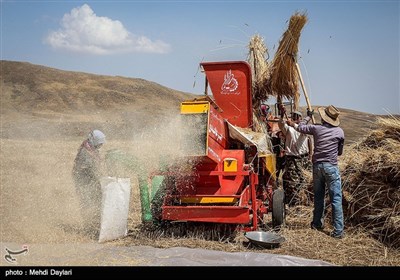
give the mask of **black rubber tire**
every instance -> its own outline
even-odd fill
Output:
[[[284,191],[281,189],[276,189],[273,194],[272,203],[272,222],[273,228],[279,227],[285,224],[285,214],[284,195]]]

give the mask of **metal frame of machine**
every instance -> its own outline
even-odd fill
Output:
[[[248,63],[243,61],[231,61],[227,62],[205,62],[201,64],[206,76],[206,87],[205,96],[197,99],[181,102],[181,115],[187,126],[183,133],[187,144],[179,148],[185,150],[187,155],[184,160],[189,168],[184,169],[182,163],[170,166],[166,170],[152,174],[148,179],[148,184],[153,186],[152,209],[153,219],[164,221],[195,222],[201,222],[233,225],[245,231],[256,230],[265,223],[265,214],[272,212],[272,221],[275,226],[284,223],[284,215],[283,192],[275,189],[275,155],[271,149],[261,153],[259,147],[252,142],[253,135],[258,135],[253,128],[252,87],[251,69]],[[241,131],[245,131],[241,137],[248,141],[242,141],[237,137],[233,137],[235,133],[240,135]],[[261,134],[265,141],[269,141],[267,134]],[[212,92],[212,96],[208,94],[208,87]],[[155,177],[158,183],[153,183]]]

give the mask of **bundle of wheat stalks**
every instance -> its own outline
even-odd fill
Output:
[[[259,107],[261,101],[268,99],[269,94],[266,87],[265,88],[266,81],[270,76],[268,64],[268,50],[265,44],[263,39],[260,35],[256,34],[251,38],[248,46],[249,50],[248,56],[247,60],[250,65],[252,70],[253,84],[253,107],[255,108]]]
[[[283,35],[278,48],[271,65],[271,72],[270,77],[265,85],[268,89],[269,92],[275,96],[279,96],[294,100],[294,110],[298,110],[299,101],[298,76],[296,65],[298,49],[298,45],[301,31],[307,21],[307,17],[306,14],[295,13],[295,14],[291,16],[288,28]]]
[[[352,145],[349,150],[344,159],[345,166],[342,175],[344,198],[344,209],[347,213],[346,217],[350,223],[362,226],[369,230],[381,241],[396,248],[400,247],[400,131],[400,118],[391,116],[387,118],[378,118],[377,123],[380,129],[372,131],[367,137],[360,142]]]
[[[267,82],[266,81],[269,77],[269,70],[267,58],[268,55],[268,51],[263,39],[260,35],[256,34],[251,38],[248,46],[249,50],[248,56],[247,60],[251,67],[253,80],[252,89],[253,123],[254,121],[253,127],[254,131],[259,132],[267,133],[267,129],[266,124],[262,119],[262,114],[260,109],[260,105],[263,101],[267,100],[269,94],[263,85]]]
[[[268,100],[268,96],[276,96],[279,103],[284,98],[290,100],[294,99],[294,109],[297,110],[299,102],[298,79],[298,74],[296,68],[296,64],[300,34],[301,30],[307,21],[307,15],[296,12],[290,19],[288,28],[281,38],[278,49],[272,62],[268,62],[269,57],[268,50],[262,37],[257,34],[251,38],[248,46],[249,50],[247,60],[251,67],[253,80],[252,91],[252,101],[254,114],[255,130],[261,132],[267,132],[261,119],[261,113],[259,108],[261,103]]]

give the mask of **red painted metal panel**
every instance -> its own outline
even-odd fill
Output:
[[[220,194],[225,195],[238,194],[243,186],[244,180],[244,176],[236,174],[235,172],[231,172],[231,174],[227,174],[224,176],[219,174],[219,180],[221,188]],[[237,161],[237,167],[239,172],[244,170],[243,169],[245,158],[244,150],[222,150],[222,159],[229,158],[235,158]]]
[[[248,63],[244,61],[230,61],[226,62],[207,62],[201,63],[201,65],[205,71],[206,76],[216,103],[222,111],[221,115],[231,123],[237,126],[245,128],[248,127],[252,127],[252,95],[251,91],[252,87],[251,69]]]
[[[218,194],[220,188],[218,180],[218,177],[211,174],[210,173],[218,170],[218,164],[214,162],[210,163],[206,163],[203,162],[199,163],[195,166],[195,174],[196,174],[194,183],[196,187],[196,194],[201,195],[209,195]]]
[[[187,221],[207,222],[222,223],[247,224],[250,222],[250,208],[239,207],[235,206],[163,206],[162,216],[164,220]]]
[[[218,143],[221,147],[226,148],[228,147],[228,139],[229,132],[226,124],[223,117],[222,117],[220,112],[219,112],[212,106],[210,106],[209,114],[209,118],[208,131],[209,138],[211,138]]]
[[[257,228],[257,222],[258,224],[257,218],[258,218],[256,198],[256,184],[258,184],[258,177],[256,173],[251,173],[249,180],[251,192],[251,199],[253,202],[251,206],[253,211],[253,213],[255,213],[252,218],[253,218],[253,228]]]
[[[211,159],[218,163],[221,162],[221,158],[222,150],[227,147],[228,143],[227,139],[228,137],[227,125],[219,112],[212,106],[210,107],[208,122],[207,141],[208,141],[207,152],[207,156]]]
[[[246,186],[246,188],[242,191],[238,206],[242,206],[249,205],[249,202],[251,199],[250,186]]]
[[[254,221],[257,219],[257,215],[252,215],[252,213],[256,213],[256,204],[252,205],[249,200],[254,199],[254,195],[250,192],[254,189],[254,186],[248,186],[238,195],[232,196],[240,199],[238,205],[220,206],[222,205],[173,205],[169,203],[162,205],[162,217],[164,220],[185,221],[210,222],[217,223],[225,223],[240,224],[250,226],[250,228],[255,229]],[[170,202],[179,200],[179,196],[172,196],[167,200]],[[218,195],[214,196],[218,198]]]
[[[203,129],[207,123],[206,135],[202,129],[202,141],[207,138],[207,145],[205,151],[197,157],[191,157],[193,165],[190,174],[180,174],[175,177],[174,191],[166,196],[162,208],[162,219],[174,221],[187,221],[234,224],[242,225],[246,229],[256,229],[258,221],[267,210],[256,191],[259,186],[258,181],[258,175],[251,169],[245,167],[245,155],[244,150],[230,150],[229,135],[227,121],[237,126],[245,128],[251,128],[253,124],[252,100],[251,87],[252,89],[251,72],[249,64],[243,61],[231,61],[227,62],[206,62],[201,64],[205,71],[214,101],[210,98],[210,105],[207,117],[201,123]],[[222,204],[215,201],[206,205],[199,200],[182,200],[183,197],[194,197],[200,199],[205,197],[232,196],[240,200]],[[236,158],[237,172],[232,165],[230,173],[224,171],[224,158]]]

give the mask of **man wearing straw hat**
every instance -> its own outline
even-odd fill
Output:
[[[307,116],[295,129],[301,133],[313,135],[314,143],[314,151],[312,159],[313,165],[313,180],[314,204],[313,219],[311,223],[311,228],[319,230],[323,230],[324,220],[323,214],[325,209],[325,188],[328,188],[332,212],[333,229],[331,236],[335,238],[342,238],[344,235],[344,227],[342,203],[342,196],[341,179],[338,164],[338,157],[343,153],[344,137],[344,131],[339,127],[340,123],[339,116],[340,112],[335,106],[331,105],[325,108],[321,107],[317,109],[321,117],[322,123],[321,125],[308,124],[314,111],[307,111]]]

